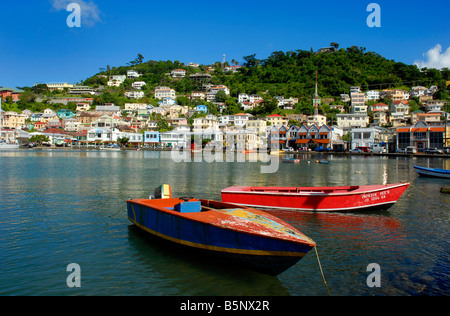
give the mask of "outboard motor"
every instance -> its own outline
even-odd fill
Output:
[[[157,187],[154,192],[154,195],[150,195],[149,199],[168,199],[172,198],[171,188],[170,185],[166,184],[164,184],[162,185]]]

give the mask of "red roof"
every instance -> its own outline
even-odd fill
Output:
[[[52,134],[65,134],[67,133],[62,130],[57,128],[50,128],[45,130],[41,133]]]
[[[274,114],[266,116],[267,117],[284,117],[284,116],[277,114]]]

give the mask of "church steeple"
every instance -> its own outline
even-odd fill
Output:
[[[313,105],[315,109],[315,111],[314,115],[318,115],[318,108],[321,102],[321,101],[318,94],[318,72],[316,69],[316,79],[315,88],[315,92],[313,100]]]

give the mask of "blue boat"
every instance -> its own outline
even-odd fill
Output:
[[[429,168],[417,166],[414,166],[415,170],[417,171],[420,176],[428,177],[432,177],[445,178],[450,179],[450,170],[435,168]]]
[[[229,259],[234,263],[271,275],[278,275],[295,264],[316,246],[315,242],[290,225],[276,217],[261,211],[228,203],[190,198],[172,198],[170,191],[163,188],[156,197],[164,197],[155,199],[133,199],[127,201],[128,219],[139,228],[153,235],[175,243],[181,245]]]

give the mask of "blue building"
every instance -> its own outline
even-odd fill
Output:
[[[159,144],[161,143],[161,136],[159,132],[157,130],[156,132],[152,132],[146,131],[144,134],[144,143],[151,146],[151,147],[155,147]]]
[[[202,112],[206,114],[208,113],[208,109],[206,105],[199,105],[196,107],[196,111],[198,112]]]
[[[61,119],[67,119],[72,118],[76,116],[76,114],[70,110],[66,109],[60,109],[59,111],[58,109],[57,116]]]

